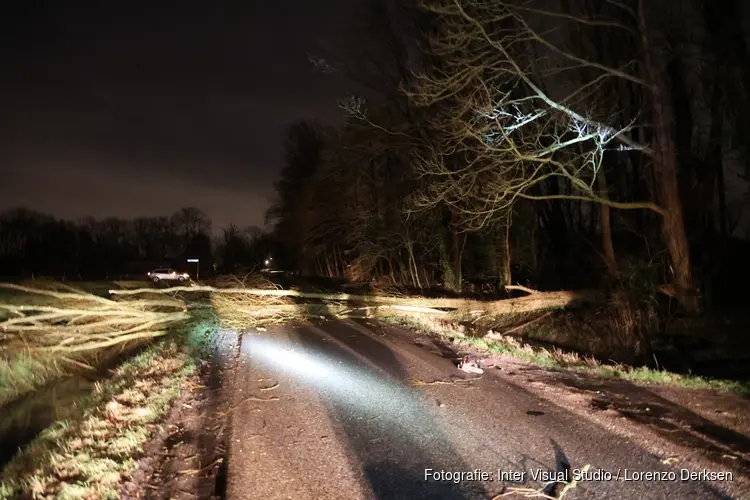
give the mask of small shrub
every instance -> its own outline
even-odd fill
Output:
[[[658,301],[656,293],[656,287],[660,280],[657,266],[653,264],[625,261],[621,266],[617,279],[610,283],[610,301],[608,305],[607,312],[610,334],[615,338],[615,343],[630,349],[637,356],[649,358],[652,354],[652,338],[661,331],[664,321],[664,313]]]

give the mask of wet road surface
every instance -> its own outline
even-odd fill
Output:
[[[638,445],[533,394],[488,370],[480,377],[459,371],[444,347],[428,342],[417,345],[411,332],[362,321],[339,321],[316,325],[282,326],[267,332],[244,333],[233,388],[232,432],[229,445],[227,498],[231,500],[260,499],[488,499],[516,488],[542,489],[546,482],[533,476],[562,470],[563,456],[570,463],[571,475],[589,464],[589,480],[580,482],[564,498],[714,499],[727,497],[701,480],[680,480],[680,467],[667,465]],[[442,471],[465,474],[461,481],[437,480],[435,475]],[[655,479],[637,479],[643,472],[658,473]],[[487,480],[465,477],[470,472]],[[523,498],[521,493],[507,498]]]

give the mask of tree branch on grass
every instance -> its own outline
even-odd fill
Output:
[[[68,291],[62,291],[9,284],[0,284],[0,288],[11,290],[25,294],[29,303],[25,305],[0,304],[0,309],[11,313],[10,317],[0,321],[0,346],[7,350],[19,349],[24,351],[69,354],[102,349],[120,344],[159,337],[167,334],[169,328],[188,320],[190,316],[184,302],[179,300],[147,299],[116,301],[64,287]],[[42,304],[33,304],[41,299]]]

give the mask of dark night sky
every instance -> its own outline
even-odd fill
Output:
[[[134,3],[97,2],[86,5],[80,2],[50,3],[20,0],[12,15],[5,13],[1,22],[0,118],[0,210],[21,205],[65,218],[119,216],[166,215],[183,206],[198,206],[209,214],[218,228],[232,222],[242,225],[262,225],[264,212],[272,195],[272,185],[283,162],[282,139],[285,127],[296,118],[315,117],[325,122],[340,119],[335,99],[344,93],[343,84],[326,75],[314,72],[305,55],[321,44],[335,44],[352,14],[354,0],[247,0],[240,2],[205,2],[191,8],[196,2],[152,2],[160,8],[136,8]]]

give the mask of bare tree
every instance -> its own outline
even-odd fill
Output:
[[[176,212],[173,216],[174,221],[179,230],[181,235],[185,238],[186,244],[193,238],[202,233],[209,233],[211,229],[211,220],[204,212],[197,208],[193,207],[185,207]]]
[[[426,190],[415,200],[423,207],[447,202],[472,227],[482,227],[495,219],[507,217],[517,199],[563,199],[591,201],[617,209],[647,209],[662,217],[662,234],[671,259],[672,279],[683,305],[692,310],[698,307],[693,290],[693,280],[677,180],[677,164],[669,86],[656,63],[663,44],[659,29],[647,23],[651,16],[642,3],[607,1],[609,15],[587,16],[536,7],[537,3],[494,0],[425,0],[422,7],[439,16],[431,43],[431,50],[438,63],[435,69],[419,76],[418,83],[405,91],[417,105],[435,108],[433,128],[443,130],[440,150],[447,154],[421,159],[420,172],[431,179]],[[610,199],[598,178],[607,151],[626,153],[636,151],[646,155],[654,169],[657,187],[654,200],[618,201]],[[584,57],[567,48],[559,31],[564,26],[596,26],[625,32],[631,43],[640,45],[644,60],[607,65]],[[616,111],[605,115],[592,99],[601,83],[616,79],[644,90],[648,102],[640,116],[624,116]],[[567,191],[559,193],[544,192],[545,181],[556,178],[563,180]],[[596,75],[572,87],[583,67]],[[649,141],[645,140],[643,115],[653,124]]]
[[[276,237],[290,254],[289,259],[304,272],[308,272],[303,256],[306,235],[310,232],[311,216],[309,209],[313,193],[311,180],[319,167],[324,146],[324,133],[320,124],[307,121],[299,121],[290,125],[284,138],[285,156],[285,165],[281,173],[281,177],[276,183],[276,200],[266,214],[266,222],[273,225]]]

